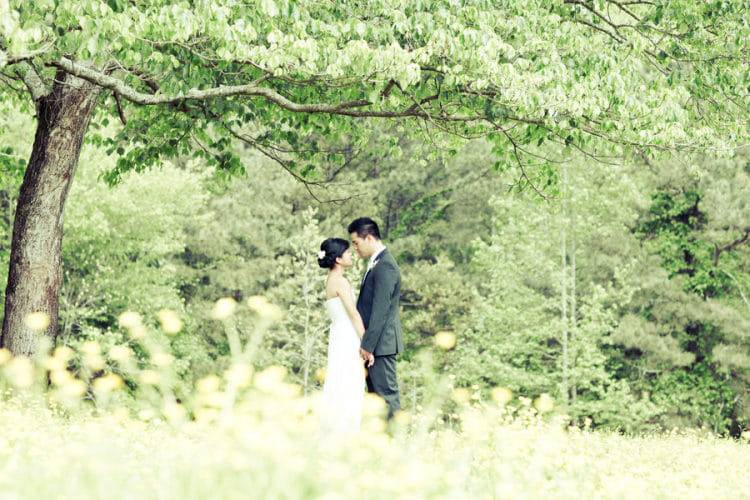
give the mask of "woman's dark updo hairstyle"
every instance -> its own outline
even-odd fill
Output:
[[[322,258],[318,258],[318,263],[321,268],[332,269],[336,263],[336,259],[342,256],[349,247],[349,241],[339,238],[328,238],[320,245],[320,250],[326,254]]]

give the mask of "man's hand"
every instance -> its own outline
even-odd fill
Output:
[[[375,359],[373,354],[361,348],[360,349],[360,355],[363,360],[366,361],[365,366],[368,368],[374,365]]]

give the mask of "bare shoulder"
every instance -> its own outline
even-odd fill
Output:
[[[343,276],[329,276],[327,283],[327,291],[334,293],[345,291],[351,288],[349,281]]]

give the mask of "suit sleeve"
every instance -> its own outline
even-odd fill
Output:
[[[371,353],[373,352],[378,344],[386,325],[387,319],[387,314],[391,305],[391,298],[398,279],[396,270],[391,266],[384,263],[384,265],[376,266],[373,271],[373,304],[369,324],[363,336],[361,343],[361,348]]]

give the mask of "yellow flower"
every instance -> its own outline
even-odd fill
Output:
[[[546,393],[542,393],[534,402],[534,407],[541,413],[545,413],[552,410],[554,407],[554,401],[552,397]]]
[[[120,362],[125,362],[131,359],[133,353],[131,349],[126,346],[116,345],[109,349],[109,356],[112,360]]]
[[[6,348],[0,348],[0,365],[2,365],[8,362],[12,357],[12,355],[10,351]]]
[[[452,332],[444,331],[440,331],[435,335],[434,340],[435,345],[445,350],[449,350],[455,347],[456,343],[456,336]]]
[[[212,393],[218,391],[221,383],[221,379],[215,375],[209,375],[197,381],[196,388],[199,393]]]
[[[160,374],[156,371],[147,369],[141,371],[139,375],[139,381],[144,384],[151,385],[156,385],[160,382],[161,378]]]
[[[50,379],[54,385],[59,386],[63,386],[69,383],[74,380],[73,376],[68,370],[64,369],[56,370],[50,372]]]
[[[363,410],[364,414],[370,416],[384,416],[387,409],[387,405],[384,399],[377,395],[373,393],[366,393],[364,401]]]
[[[225,297],[216,301],[213,308],[211,316],[215,319],[219,320],[223,320],[229,318],[234,312],[238,303],[231,297]]]
[[[257,374],[254,381],[255,385],[257,388],[266,392],[275,392],[283,382],[286,376],[286,370],[283,366],[272,365]]]
[[[45,357],[42,364],[47,369],[51,371],[57,370],[61,370],[65,369],[67,365],[66,361],[55,356],[50,357]]]
[[[174,356],[168,353],[161,352],[157,352],[152,355],[152,361],[155,366],[163,368],[171,365],[174,360]]]
[[[58,346],[54,351],[53,356],[66,362],[72,359],[75,353],[70,347],[66,346]]]
[[[122,387],[123,381],[121,377],[115,374],[108,374],[94,380],[93,385],[95,391],[102,393],[107,393],[118,389]]]
[[[471,394],[469,390],[465,388],[457,388],[452,391],[452,399],[456,402],[460,404],[464,404],[468,403],[471,398]]]
[[[129,329],[128,328],[128,333],[131,338],[135,340],[139,340],[145,338],[147,332],[146,328],[142,325],[137,325]]]
[[[79,398],[83,396],[86,392],[87,387],[85,383],[80,380],[72,379],[67,383],[61,386],[60,392],[64,397],[75,398]]]
[[[128,329],[132,329],[138,327],[142,325],[142,320],[141,315],[135,312],[131,311],[125,311],[119,316],[118,321],[119,325],[124,328]]]
[[[179,333],[182,328],[182,322],[178,316],[173,310],[164,309],[158,312],[158,316],[162,329],[165,333],[173,335]]]
[[[34,312],[27,315],[24,319],[24,324],[30,329],[36,332],[41,332],[47,329],[50,323],[50,318],[48,314],[44,312]]]
[[[233,364],[225,373],[225,378],[229,383],[234,385],[237,387],[247,387],[250,383],[253,371],[251,367],[245,364],[241,364]]]
[[[171,401],[166,403],[163,409],[163,413],[167,419],[173,422],[177,422],[182,421],[185,417],[187,413],[184,407],[180,404],[173,401]]]
[[[263,296],[256,295],[248,298],[246,302],[249,308],[262,317],[271,320],[279,320],[283,315],[282,310],[277,306],[271,303]]]
[[[93,341],[87,341],[81,345],[80,351],[88,355],[101,354],[101,347],[97,342]]]
[[[33,384],[34,378],[34,370],[32,362],[27,357],[17,356],[10,360],[5,367],[5,372],[12,385],[18,388],[28,388]]]
[[[503,387],[496,387],[491,391],[492,399],[500,405],[503,406],[508,403],[512,399],[513,393],[509,388]]]

